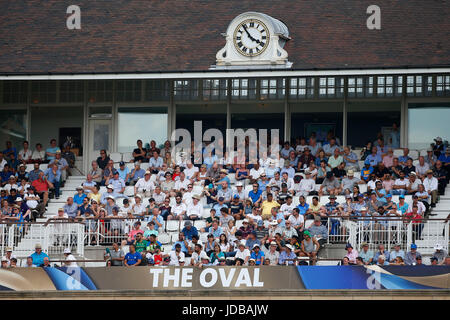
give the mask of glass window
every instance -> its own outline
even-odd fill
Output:
[[[232,99],[251,100],[257,99],[256,98],[256,79],[233,79],[232,82]]]
[[[4,150],[5,148],[6,141],[11,141],[13,145],[17,150],[18,153],[22,148],[22,142],[26,140],[27,128],[27,110],[4,110],[0,110],[0,150]]]
[[[450,96],[450,75],[438,75],[436,78],[436,95],[439,96]]]
[[[116,95],[117,101],[121,102],[126,101],[141,101],[141,97],[142,89],[141,91],[142,84],[141,86],[142,82],[141,80],[118,80],[116,83]]]
[[[23,104],[27,102],[27,81],[3,81],[3,102],[6,103],[23,103]]]
[[[370,76],[368,77],[349,77],[348,80],[348,97],[350,98],[354,98],[373,97],[374,93],[374,77]]]
[[[260,98],[261,100],[270,99],[283,99],[285,95],[285,79],[283,78],[281,79],[264,79],[260,80]]]
[[[142,108],[124,107],[120,107],[118,110],[118,152],[130,152],[135,148],[137,139],[141,139],[143,141],[144,145],[152,140],[155,140],[158,146],[163,144],[167,138],[167,124],[168,122],[167,107],[146,107]]]
[[[401,103],[394,101],[387,101],[383,102],[377,101],[371,102],[348,102],[347,107],[347,144],[353,147],[364,147],[369,141],[374,143],[380,135],[381,137],[382,135],[385,145],[396,148],[400,147],[397,134],[392,141],[391,135],[393,124],[394,122],[398,126],[400,122],[400,117]]]
[[[429,147],[432,142],[433,144],[435,138],[439,136],[445,141],[450,139],[450,134],[448,122],[450,118],[450,103],[434,103],[432,104],[409,104],[408,109],[408,116],[409,120],[408,127],[408,140],[409,148],[416,149],[425,149]]]
[[[314,84],[315,78],[291,78],[290,81],[290,88],[289,97],[292,99],[306,99],[304,98],[310,99],[314,98]]]
[[[91,80],[93,81],[88,81],[88,100],[90,103],[103,102],[110,102],[112,101],[112,97],[113,81],[111,80]]]
[[[82,81],[61,81],[60,84],[60,90],[59,88],[60,94],[60,102],[66,103],[75,102],[82,102],[84,98],[84,82]]]
[[[146,80],[145,83],[145,90],[146,94],[145,99],[147,101],[168,101],[170,97],[169,88],[169,81],[165,80]]]
[[[174,99],[178,101],[181,100],[197,100],[199,95],[198,92],[198,80],[177,80],[175,81],[174,82]]]
[[[207,80],[203,80],[203,100],[207,101],[212,100],[226,100],[227,94],[227,80],[225,79],[205,79]]]
[[[31,101],[33,104],[42,103],[52,103],[56,102],[56,81],[32,81],[31,86]]]

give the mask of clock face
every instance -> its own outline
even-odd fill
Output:
[[[268,29],[264,23],[259,20],[255,19],[247,19],[240,23],[234,32],[233,41],[236,48],[240,54],[251,57],[259,55],[268,47],[269,41],[269,33]]]

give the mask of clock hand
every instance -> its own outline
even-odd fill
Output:
[[[243,27],[247,34],[250,39],[251,40],[257,42],[259,45],[260,41],[252,37],[247,29],[246,25],[244,23]]]

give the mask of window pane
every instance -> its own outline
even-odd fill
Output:
[[[167,138],[167,107],[149,108],[131,108],[123,107],[118,109],[118,152],[130,152],[135,148],[137,139],[141,139],[143,141],[144,145],[152,140],[156,141],[157,146],[163,144]]]
[[[6,141],[11,141],[18,153],[22,148],[22,143],[26,138],[27,127],[26,126],[27,110],[0,110],[0,141],[2,150],[4,150]]]
[[[409,148],[416,149],[423,149],[428,148],[435,138],[439,136],[445,141],[450,139],[448,121],[450,118],[450,103],[444,104],[417,104],[409,105],[408,115],[409,117],[409,123],[408,127],[409,131],[408,136],[408,140]]]

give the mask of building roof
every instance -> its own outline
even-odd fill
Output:
[[[215,62],[215,54],[226,44],[223,35],[232,19],[247,10],[261,12],[281,21],[288,27],[291,39],[285,46],[294,69],[376,68],[439,66],[450,66],[450,7],[445,0],[412,0],[406,1],[378,0],[376,4],[381,7],[381,30],[368,30],[366,26],[368,1],[354,0],[350,1],[308,0],[285,1],[255,0],[175,0],[153,1],[144,0],[98,1],[81,0],[76,3],[81,9],[81,30],[70,30],[66,29],[67,3],[55,0],[42,1],[32,0],[28,1],[1,1],[0,6],[0,74],[83,73],[118,73],[188,71],[206,71]]]

